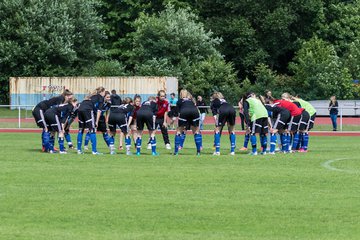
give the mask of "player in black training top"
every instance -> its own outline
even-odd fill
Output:
[[[46,123],[47,123],[47,132],[52,136],[54,137],[57,131],[58,135],[59,149],[59,153],[61,154],[68,153],[65,151],[64,144],[64,126],[66,121],[71,114],[73,110],[74,107],[76,106],[77,100],[73,98],[71,98],[68,102],[64,103],[52,108],[50,108],[46,111],[44,115]],[[54,146],[52,142],[48,139],[46,138],[44,143],[47,148],[48,148],[50,153],[55,153]]]
[[[139,110],[137,111],[136,115],[137,135],[136,144],[137,152],[136,150],[136,155],[140,155],[141,148],[142,142],[142,135],[144,127],[144,125],[146,125],[149,131],[151,147],[152,147],[152,155],[154,155],[155,156],[159,154],[156,152],[156,140],[155,135],[156,131],[155,127],[155,123],[157,111],[157,106],[156,99],[154,96],[150,96],[147,101],[143,102]]]
[[[96,155],[101,154],[97,151],[96,130],[97,126],[100,118],[101,110],[104,100],[105,92],[105,88],[99,86],[94,92],[94,93],[88,96],[81,102],[78,110],[79,130],[77,138],[77,145],[78,155],[83,153],[81,149],[82,147],[82,143],[84,131],[86,130],[90,132],[90,137],[92,145],[92,154]],[[96,120],[95,117],[95,113],[96,111]]]
[[[110,131],[110,142],[109,146],[110,150],[110,154],[115,154],[114,139],[115,134],[116,136],[116,130],[118,127],[125,136],[126,152],[127,155],[131,155],[130,149],[131,145],[131,140],[129,128],[133,115],[134,107],[132,104],[132,99],[128,97],[126,97],[122,103],[123,104],[115,104],[119,106],[115,107],[111,107],[110,114],[108,123]]]
[[[220,140],[223,127],[227,123],[228,128],[231,147],[230,150],[230,154],[233,155],[235,154],[235,150],[236,138],[234,130],[236,114],[234,107],[227,102],[224,98],[221,92],[215,92],[212,96],[213,100],[211,106],[212,113],[214,117],[215,121],[214,142],[215,147],[215,151],[213,155],[220,155]]]
[[[103,139],[109,148],[109,144],[110,138],[107,131],[108,131],[107,122],[108,124],[109,111],[111,107],[112,104],[110,100],[111,99],[110,94],[110,92],[106,91],[105,90],[104,100],[103,104],[99,105],[99,108],[100,112],[98,111],[94,111],[94,113],[96,117],[94,118],[98,119],[97,127],[97,131],[101,132],[103,136]],[[90,140],[90,132],[88,132],[85,137],[84,149],[88,151],[88,144]]]
[[[32,113],[36,123],[38,127],[43,129],[41,138],[42,140],[42,151],[48,151],[44,145],[44,138],[48,139],[49,138],[54,144],[54,138],[50,136],[49,132],[47,130],[47,125],[45,121],[44,114],[49,108],[62,104],[69,100],[73,97],[73,93],[67,89],[65,89],[63,93],[59,96],[51,98],[47,100],[44,100],[39,103],[33,108]]]
[[[198,108],[196,106],[195,101],[190,93],[186,89],[182,89],[179,95],[179,99],[177,102],[177,109],[179,113],[177,130],[175,138],[174,151],[174,155],[177,155],[181,141],[181,135],[184,131],[187,126],[190,126],[193,133],[196,146],[197,150],[197,155],[200,155],[201,150],[202,146],[202,136],[200,132],[199,126],[200,116]]]
[[[112,90],[111,93],[111,100],[112,106],[117,106],[121,105],[123,101],[122,100],[120,96],[116,93],[116,90]],[[123,150],[123,146],[122,146],[124,135],[121,131],[120,133],[119,136],[119,144],[118,148],[119,150]]]
[[[290,121],[291,117],[290,111],[286,108],[280,107],[278,103],[274,103],[271,98],[266,98],[265,101],[265,107],[267,110],[271,119],[269,122],[270,126],[270,149],[269,154],[275,154],[276,143],[277,141],[276,133],[280,134],[280,139],[282,148],[282,152],[287,152],[288,150],[288,144],[290,144],[286,141],[288,140],[287,135],[291,134],[288,130],[288,125]]]

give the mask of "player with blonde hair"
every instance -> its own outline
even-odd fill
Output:
[[[227,102],[224,98],[223,94],[220,92],[214,92],[212,95],[213,100],[212,103],[211,108],[215,121],[214,139],[215,151],[213,155],[220,155],[220,140],[222,131],[225,124],[227,124],[229,133],[230,143],[231,147],[230,148],[230,154],[234,156],[235,152],[236,138],[234,130],[236,115],[234,107]]]
[[[194,140],[196,145],[197,151],[197,155],[200,155],[201,150],[202,146],[202,136],[200,132],[199,123],[200,119],[200,115],[193,98],[190,92],[189,93],[186,89],[182,89],[179,95],[179,99],[177,103],[177,107],[179,114],[178,121],[178,125],[175,138],[174,151],[174,155],[178,155],[178,152],[181,141],[181,135],[184,131],[187,126],[190,126],[192,131],[194,135]]]

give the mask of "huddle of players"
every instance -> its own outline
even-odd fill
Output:
[[[241,111],[244,115],[245,121],[247,126],[244,143],[245,150],[250,140],[252,147],[251,155],[257,155],[257,135],[259,135],[261,147],[261,154],[267,154],[267,136],[270,132],[270,147],[269,154],[275,154],[275,150],[277,143],[277,132],[280,136],[281,148],[282,153],[289,153],[294,151],[307,152],[309,140],[309,130],[313,127],[316,114],[315,108],[308,102],[300,98],[294,97],[287,93],[283,93],[280,100],[273,98],[269,90],[264,97],[257,98],[253,92],[249,92],[244,95],[240,101]],[[212,155],[220,155],[220,140],[223,127],[227,124],[229,133],[230,147],[230,154],[234,156],[235,152],[236,137],[234,130],[236,114],[233,106],[228,103],[220,92],[216,92],[212,95],[211,108],[215,120],[214,143],[215,151]]]
[[[115,154],[114,139],[118,127],[125,136],[126,152],[130,156],[131,138],[132,134],[136,148],[136,154],[140,156],[144,125],[148,127],[150,138],[149,142],[152,150],[152,155],[157,155],[155,134],[158,126],[161,128],[165,143],[170,149],[166,123],[167,111],[169,104],[165,98],[165,92],[160,90],[157,97],[150,97],[141,104],[141,97],[136,94],[134,101],[128,97],[121,101],[120,97],[114,97],[101,86],[79,104],[70,91],[66,89],[62,95],[40,102],[33,110],[33,115],[38,126],[43,128],[42,137],[43,151],[55,153],[54,145],[55,133],[58,132],[59,154],[65,154],[64,139],[65,137],[71,149],[72,145],[69,130],[71,124],[78,115],[79,129],[77,137],[77,148],[78,154],[82,154],[82,143],[85,130],[91,141],[93,155],[101,154],[97,151],[96,131],[102,132],[105,141],[110,150],[110,154]],[[254,93],[247,93],[242,99],[243,108],[247,127],[244,146],[250,141],[252,146],[252,156],[257,154],[256,134],[260,134],[260,141],[262,149],[261,153],[266,154],[267,136],[270,127],[270,154],[275,154],[276,138],[276,133],[280,134],[281,144],[283,153],[295,150],[306,153],[309,139],[308,131],[312,128],[316,114],[315,109],[307,102],[299,98],[292,97],[288,94],[284,93],[281,100],[274,99],[270,94],[261,100],[257,98]],[[179,93],[179,99],[176,104],[176,111],[178,115],[178,126],[176,130],[174,149],[174,155],[178,154],[184,143],[186,130],[191,129],[194,135],[194,139],[198,156],[202,149],[202,136],[199,127],[200,114],[191,93],[184,89]],[[230,138],[230,154],[235,155],[236,138],[234,130],[236,114],[235,109],[224,98],[220,92],[215,92],[212,96],[211,109],[215,119],[214,142],[215,151],[213,155],[220,155],[220,140],[223,127],[227,124]],[[158,106],[163,106],[164,112],[157,121]]]
[[[261,96],[258,99],[255,94],[251,92],[247,93],[242,99],[239,105],[243,104],[243,109],[247,126],[244,143],[244,147],[247,148],[248,143],[250,140],[252,147],[251,155],[257,155],[256,141],[257,143],[256,134],[260,136],[261,149],[262,147],[261,154],[266,154],[267,144],[267,135],[270,131],[270,154],[275,154],[275,150],[277,138],[276,134],[280,134],[281,148],[281,152],[286,153],[290,153],[295,151],[304,152],[308,151],[309,136],[308,131],[313,128],[316,112],[315,108],[308,102],[300,98],[291,96],[288,92],[281,95],[281,99],[276,99],[272,96],[270,91],[268,91],[265,97]]]
[[[85,142],[89,139],[91,142],[92,154],[98,155],[96,133],[98,131],[102,132],[105,141],[110,150],[110,154],[115,154],[114,139],[117,127],[125,135],[126,153],[130,156],[131,138],[131,134],[134,140],[136,148],[136,154],[140,155],[144,125],[146,125],[150,135],[149,144],[152,151],[152,155],[159,155],[156,151],[156,145],[155,130],[160,127],[164,140],[167,149],[171,149],[167,129],[166,119],[169,107],[165,91],[159,91],[157,97],[150,97],[142,103],[140,95],[135,95],[134,100],[128,97],[123,100],[117,95],[111,95],[102,87],[100,87],[78,104],[71,91],[66,90],[59,96],[41,102],[35,106],[32,113],[38,126],[43,129],[42,136],[42,144],[44,152],[54,153],[58,151],[54,148],[55,136],[58,132],[59,154],[66,154],[64,143],[64,138],[68,141],[69,148],[73,148],[69,131],[70,126],[76,117],[78,117],[79,127],[77,138],[77,150],[78,154],[83,154],[82,147],[84,134],[86,135]]]

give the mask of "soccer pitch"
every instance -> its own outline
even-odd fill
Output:
[[[1,133],[0,180],[0,239],[178,239],[360,239],[360,174],[359,139],[355,137],[310,137],[309,153],[304,153],[250,156],[239,152],[234,156],[227,155],[229,147],[228,135],[222,137],[222,156],[212,156],[212,135],[204,135],[204,150],[201,156],[195,156],[195,145],[192,134],[187,135],[185,146],[178,156],[171,156],[169,150],[165,150],[161,136],[157,136],[159,156],[153,157],[145,145],[147,139],[143,141],[142,156],[126,156],[123,151],[119,154],[94,156],[89,153],[78,155],[73,151],[66,155],[41,153],[39,150],[40,134],[26,133]],[[98,135],[99,151],[108,153],[100,134]],[[237,149],[242,145],[243,136],[238,136]],[[72,135],[73,142],[77,136]]]

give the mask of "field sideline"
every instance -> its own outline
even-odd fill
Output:
[[[360,235],[360,196],[360,159],[358,153],[358,137],[324,137],[318,136],[310,138],[310,151],[305,154],[271,155],[253,157],[238,151],[236,156],[227,155],[229,143],[227,135],[222,138],[222,156],[212,156],[212,135],[204,135],[204,154],[198,157],[195,156],[193,136],[189,134],[180,156],[171,156],[169,151],[164,149],[161,137],[157,137],[160,156],[154,158],[144,147],[142,156],[125,156],[123,152],[114,156],[107,154],[100,156],[94,156],[89,153],[78,155],[74,152],[64,155],[41,153],[38,149],[40,136],[34,133],[0,133],[2,152],[0,156],[0,239],[358,239]],[[107,151],[102,140],[98,134],[99,151],[103,152]],[[238,137],[238,147],[242,144],[243,135]]]

